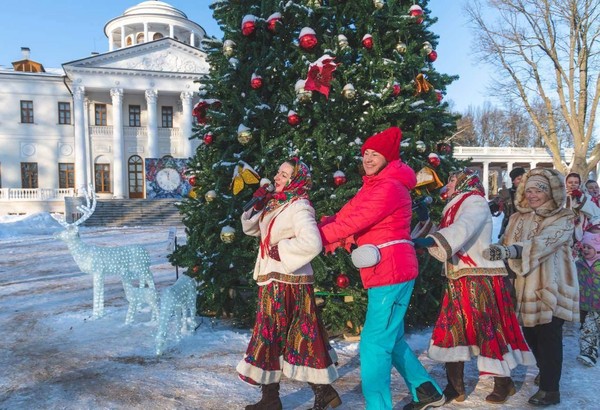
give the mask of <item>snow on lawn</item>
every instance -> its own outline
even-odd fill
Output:
[[[52,237],[62,228],[46,213],[22,218],[0,216],[0,409],[239,409],[258,400],[260,391],[239,381],[234,367],[244,354],[250,331],[236,327],[232,321],[198,317],[198,330],[184,336],[180,343],[169,340],[164,354],[158,358],[154,353],[154,339],[157,323],[151,321],[148,307],[138,313],[133,324],[124,325],[127,305],[119,277],[107,277],[105,285],[105,316],[92,321],[92,281],[89,275],[81,273],[64,243]],[[80,229],[83,242],[105,246],[140,244],[149,250],[152,260],[152,268],[158,292],[175,282],[175,270],[166,260],[168,227],[84,228]],[[598,409],[593,392],[600,378],[600,368],[585,368],[575,360],[578,353],[578,324],[566,324],[565,329],[565,352],[561,387],[562,403],[553,409]],[[466,383],[469,396],[465,402],[444,406],[449,409],[528,409],[527,399],[538,389],[532,383],[538,369],[519,367],[513,372],[518,392],[503,405],[492,406],[483,401],[494,383],[488,378],[479,380],[474,359],[466,367]],[[338,409],[364,409],[364,401],[361,394],[358,343],[335,340],[333,344],[340,358],[339,367],[341,377],[335,384],[344,402]],[[284,409],[306,409],[312,406],[312,392],[306,384],[283,379],[281,393]],[[445,373],[442,365],[430,360],[425,354],[431,329],[408,335],[408,341],[437,381],[445,386]],[[393,370],[392,381],[395,409],[400,409],[409,402],[406,386],[397,372]],[[184,242],[183,228],[179,227],[177,240]]]

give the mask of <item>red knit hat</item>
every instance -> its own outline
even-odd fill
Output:
[[[371,149],[383,155],[388,162],[399,159],[400,144],[402,136],[401,130],[397,127],[391,127],[368,138],[363,145],[361,149],[361,154],[364,155],[364,153],[367,149]]]

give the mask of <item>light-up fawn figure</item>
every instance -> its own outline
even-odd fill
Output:
[[[168,334],[172,329],[175,341],[180,341],[182,334],[182,330],[186,332],[194,329],[196,325],[195,321],[196,311],[196,300],[197,294],[196,283],[194,279],[186,275],[182,275],[174,284],[165,289],[161,293],[161,302],[159,323],[155,339],[156,349],[156,354],[160,355],[164,348]]]
[[[76,208],[81,212],[82,216],[73,223],[68,223],[62,218],[54,218],[66,229],[55,236],[66,243],[76,263],[82,272],[91,274],[93,278],[93,318],[98,318],[104,316],[104,275],[120,275],[129,305],[125,323],[131,323],[136,312],[142,303],[148,303],[152,310],[152,320],[158,319],[158,310],[157,295],[150,267],[150,257],[146,249],[138,245],[132,245],[116,247],[104,247],[86,244],[82,242],[79,236],[78,226],[92,215],[96,206],[96,196],[91,186],[84,193],[86,205],[80,205]]]

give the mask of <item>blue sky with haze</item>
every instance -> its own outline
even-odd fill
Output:
[[[86,0],[30,0],[22,3],[18,1],[3,2],[0,14],[0,66],[11,67],[11,62],[21,59],[20,47],[29,47],[31,51],[31,59],[40,62],[46,67],[60,67],[62,63],[86,57],[93,51],[102,52],[108,51],[108,41],[104,34],[104,25],[110,20],[120,15],[128,8],[141,2],[136,0],[106,0],[101,2]],[[477,63],[472,51],[472,34],[468,27],[466,14],[461,10],[465,0],[430,0],[429,7],[432,12],[439,20],[431,29],[440,36],[437,61],[434,63],[437,70],[447,74],[461,76],[447,90],[446,101],[452,101],[454,111],[464,112],[470,105],[475,107],[480,106],[487,100],[485,87],[489,81],[491,70]],[[211,35],[220,36],[220,31],[212,16],[209,5],[213,0],[167,0],[166,2],[184,12],[192,20],[199,24]]]

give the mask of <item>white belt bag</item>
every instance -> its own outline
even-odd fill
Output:
[[[373,266],[380,262],[381,256],[379,249],[396,244],[405,243],[413,245],[413,242],[409,240],[396,240],[388,242],[379,245],[375,245],[369,244],[362,245],[352,251],[351,258],[353,263],[355,267],[360,268],[364,268]]]

